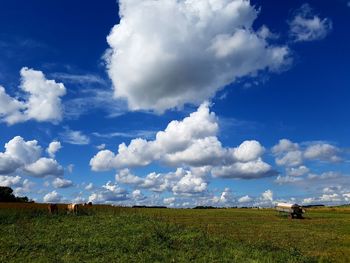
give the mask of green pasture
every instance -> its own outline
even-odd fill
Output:
[[[79,215],[67,215],[62,205],[59,215],[48,215],[46,205],[28,204],[0,204],[0,262],[145,262],[350,262],[350,208],[327,208],[307,210],[306,218],[302,220],[292,220],[280,215],[276,211],[268,209],[259,210],[251,209],[210,209],[204,210],[182,209],[138,209],[107,206],[95,206],[81,210]]]

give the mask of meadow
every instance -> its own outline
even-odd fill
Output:
[[[59,206],[59,215],[49,215],[45,204],[16,204],[0,203],[0,262],[196,262],[350,262],[350,207],[307,209],[306,218],[302,220],[292,220],[280,215],[272,209],[205,209],[201,210],[189,209],[156,209],[128,208],[97,205],[80,211],[79,215],[67,215],[63,206]]]

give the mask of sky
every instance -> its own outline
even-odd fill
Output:
[[[225,207],[240,206],[272,206],[278,202],[335,205],[350,203],[350,131],[349,102],[350,37],[348,33],[350,22],[350,2],[345,0],[329,1],[303,0],[273,1],[251,0],[171,0],[167,1],[143,0],[70,1],[66,0],[39,1],[6,0],[1,2],[0,29],[0,186],[12,187],[16,195],[27,196],[37,202],[64,203],[72,202],[79,203],[89,202],[122,205],[162,205],[179,208],[206,205]]]

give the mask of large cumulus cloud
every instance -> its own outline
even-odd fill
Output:
[[[62,176],[64,172],[63,168],[55,159],[51,158],[42,157],[43,150],[36,140],[26,141],[20,136],[16,136],[5,144],[5,151],[0,153],[0,175],[6,176],[11,175],[16,172],[24,172],[29,175],[36,177],[54,176],[57,177]]]
[[[189,167],[193,170],[200,171],[204,174],[212,173],[215,177],[236,178],[250,179],[276,175],[271,166],[262,160],[262,156],[265,150],[263,146],[257,141],[253,140],[245,141],[240,145],[236,147],[224,147],[217,136],[219,129],[218,120],[214,112],[210,112],[209,103],[203,103],[197,110],[182,120],[170,122],[164,131],[159,131],[156,135],[154,140],[147,140],[139,138],[133,139],[128,145],[121,143],[116,154],[109,150],[103,150],[98,152],[90,161],[91,168],[95,171],[100,171],[150,165],[155,162],[174,167]],[[133,176],[127,180],[137,180]]]
[[[169,108],[180,107],[186,103],[200,104],[205,100],[213,97],[218,90],[231,83],[240,77],[254,74],[261,70],[276,71],[289,62],[289,49],[285,46],[276,46],[269,44],[269,31],[265,26],[260,30],[255,31],[252,26],[258,14],[256,8],[252,6],[248,0],[204,0],[200,1],[186,0],[182,1],[176,0],[163,1],[149,0],[139,1],[131,0],[120,0],[120,23],[114,26],[107,39],[110,47],[106,54],[108,73],[114,85],[116,97],[126,99],[131,110],[149,109],[161,112]]]
[[[0,122],[5,122],[10,125],[21,122],[24,122],[30,120],[35,120],[39,122],[51,122],[56,123],[62,120],[63,116],[63,107],[61,103],[61,97],[67,93],[64,85],[53,80],[47,80],[43,72],[23,67],[20,72],[21,76],[21,82],[20,89],[27,94],[24,100],[19,100],[8,95],[4,87],[0,86]]]

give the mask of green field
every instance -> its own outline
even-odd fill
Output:
[[[97,206],[81,211],[79,215],[66,215],[62,206],[60,215],[48,215],[46,205],[28,204],[0,204],[0,262],[168,262],[350,262],[350,208],[334,208],[308,209],[305,220],[291,220],[286,217],[280,216],[274,210],[236,209],[218,209],[204,210],[182,209],[139,209],[104,206]]]

